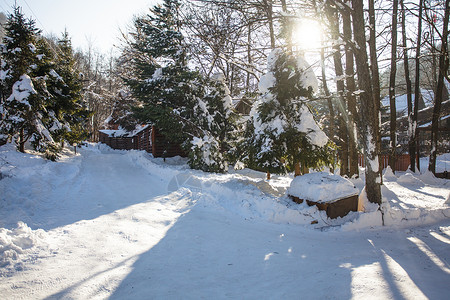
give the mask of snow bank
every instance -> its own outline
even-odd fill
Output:
[[[42,247],[46,243],[42,241],[46,236],[46,232],[40,229],[36,230],[32,230],[24,222],[19,222],[16,228],[9,230],[4,228],[0,228],[0,268],[12,269],[19,270],[23,269],[21,256],[27,256],[33,252],[35,247],[38,245]]]
[[[304,200],[308,200],[316,202],[328,202],[359,194],[359,191],[352,182],[340,176],[325,172],[318,172],[316,173],[311,173],[295,177],[292,182],[288,190],[288,194]]]
[[[406,184],[410,185],[423,186],[424,184],[418,177],[414,176],[414,174],[410,172],[408,172],[403,175],[400,176],[397,180],[398,183]]]

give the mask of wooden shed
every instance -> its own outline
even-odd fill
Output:
[[[148,124],[139,126],[133,131],[127,131],[122,129],[110,130],[99,130],[99,141],[109,146],[114,149],[123,150],[144,150],[153,154],[154,157],[161,157],[186,156],[182,150],[181,146],[170,142],[161,134],[159,132],[155,126],[153,126]]]

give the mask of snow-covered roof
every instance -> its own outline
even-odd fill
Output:
[[[423,128],[428,127],[432,125],[432,122],[428,122],[428,123],[423,124],[419,126],[419,128]],[[447,115],[442,117],[438,120],[441,121],[445,120],[449,118],[450,118],[450,115]]]
[[[399,113],[403,115],[406,115],[408,110],[407,100],[407,96],[408,95],[405,94],[401,95],[396,95],[396,109],[397,113]],[[423,99],[426,107],[432,106],[434,99],[434,93],[432,90],[422,89],[421,90],[422,97]],[[390,103],[389,96],[387,96],[382,99],[382,106],[386,107],[390,110]],[[412,97],[412,101],[414,101],[415,96],[413,93]]]
[[[122,128],[120,128],[117,130],[98,130],[101,132],[107,135],[109,136],[107,137],[132,137],[136,135],[150,126],[152,125],[148,124],[146,125],[136,125],[136,128],[132,131],[128,131]]]

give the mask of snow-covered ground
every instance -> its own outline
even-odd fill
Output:
[[[351,299],[448,299],[450,292],[450,186],[449,180],[437,179],[429,174],[385,173],[383,191],[386,226],[381,226],[381,213],[376,210],[352,213],[342,219],[331,220],[314,207],[293,203],[285,194],[293,178],[278,176],[267,182],[264,174],[245,169],[224,174],[211,174],[190,170],[182,159],[174,158],[164,162],[140,151],[114,151],[102,145],[91,144],[75,153],[67,150],[58,162],[50,162],[29,154],[17,153],[10,144],[0,148],[0,298],[5,299],[238,299]],[[450,160],[448,154],[440,158],[441,168]],[[363,178],[352,181],[360,190],[363,186]]]

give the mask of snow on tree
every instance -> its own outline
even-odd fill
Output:
[[[26,20],[18,6],[8,18],[6,26],[6,35],[2,46],[0,70],[1,96],[0,110],[2,114],[0,125],[0,132],[4,138],[15,139],[21,152],[25,152],[25,143],[30,142],[34,149],[44,153],[51,159],[56,159],[60,147],[55,143],[69,138],[68,133],[75,132],[72,128],[80,127],[80,122],[87,117],[87,112],[80,104],[81,85],[77,73],[73,68],[74,61],[69,41],[59,43],[61,56],[56,59],[46,40],[40,36],[33,20]]]
[[[268,71],[260,80],[259,88],[261,95],[253,106],[247,126],[244,140],[241,146],[245,151],[243,162],[252,168],[264,170],[273,173],[283,173],[294,170],[295,166],[300,163],[304,168],[316,168],[331,163],[333,147],[330,141],[315,121],[307,103],[312,97],[313,92],[317,89],[317,79],[305,60],[290,53],[278,49],[271,52],[268,61]]]
[[[226,170],[225,156],[221,153],[227,149],[226,142],[227,132],[232,129],[231,99],[224,84],[218,80],[207,79],[200,76],[198,72],[192,71],[188,66],[186,48],[177,17],[180,4],[177,0],[165,0],[162,5],[155,6],[149,15],[137,18],[134,23],[135,29],[130,35],[129,45],[131,49],[133,64],[132,72],[124,79],[137,103],[133,110],[133,116],[141,122],[154,124],[169,141],[181,144],[189,157],[189,163],[191,167],[207,171],[222,172]]]

